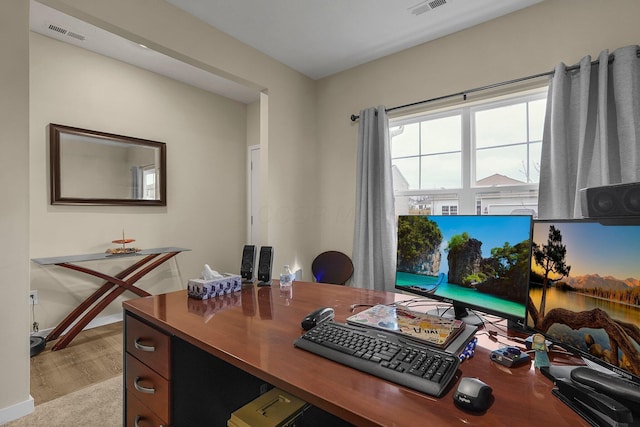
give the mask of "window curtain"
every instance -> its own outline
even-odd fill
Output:
[[[581,218],[580,188],[640,181],[640,96],[640,71],[639,46],[634,45],[616,49],[610,57],[607,49],[601,53],[597,62],[591,63],[591,56],[584,57],[576,67],[570,67],[560,64],[556,67],[549,88],[542,146],[539,191],[539,218]]]
[[[359,117],[359,130],[357,160],[355,222],[353,256],[354,270],[352,285],[356,287],[379,290],[393,290],[395,285],[396,247],[396,230],[394,206],[388,119],[385,107],[379,106],[361,110]]]
[[[132,166],[130,170],[131,170],[131,198],[135,200],[142,200],[144,197],[144,187],[143,174],[144,168],[141,166]]]

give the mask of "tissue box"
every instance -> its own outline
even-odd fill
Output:
[[[242,280],[240,275],[230,274],[223,274],[222,278],[212,280],[198,279],[189,279],[187,287],[188,297],[203,300],[239,291],[241,290]]]

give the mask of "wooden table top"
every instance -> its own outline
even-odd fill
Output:
[[[337,322],[343,322],[352,313],[351,304],[385,304],[412,298],[406,295],[315,283],[294,282],[290,293],[280,291],[276,279],[271,287],[258,287],[250,285],[235,293],[204,301],[188,298],[185,290],[125,301],[124,308],[170,333],[247,372],[308,402],[358,426],[414,426],[419,425],[450,426],[493,426],[554,425],[589,426],[584,420],[551,394],[553,383],[530,364],[509,369],[490,360],[491,350],[513,344],[500,326],[488,325],[488,329],[499,331],[499,335],[490,337],[485,329],[476,333],[479,340],[474,357],[463,362],[450,389],[440,398],[431,397],[358,371],[294,347],[292,342],[303,333],[300,323],[304,316],[319,307],[334,307]],[[465,412],[454,405],[452,397],[460,378],[466,376],[479,378],[492,387],[495,399],[491,407],[483,414]],[[578,360],[551,352],[552,363],[577,364]]]

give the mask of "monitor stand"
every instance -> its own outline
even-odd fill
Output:
[[[485,322],[481,317],[464,307],[459,305],[454,304],[450,307],[444,308],[437,308],[433,310],[428,311],[427,314],[438,316],[450,319],[454,318],[460,320],[469,325],[477,326],[481,325]]]
[[[518,321],[510,319],[507,319],[507,327],[508,331],[526,333],[530,334],[531,332],[527,327],[524,322],[525,321]]]

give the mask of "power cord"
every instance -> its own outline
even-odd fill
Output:
[[[36,302],[34,296],[35,295],[30,295],[31,307],[31,313],[33,322],[32,325],[32,331],[30,335],[30,357],[33,357],[41,352],[45,349],[46,345],[46,338],[36,335],[36,333],[39,332],[39,324],[36,319],[35,312],[35,306]]]
[[[36,320],[35,311],[35,299],[33,295],[30,295],[31,304],[32,312],[32,321],[33,319],[32,328],[32,334],[33,334],[39,331],[39,324]]]

